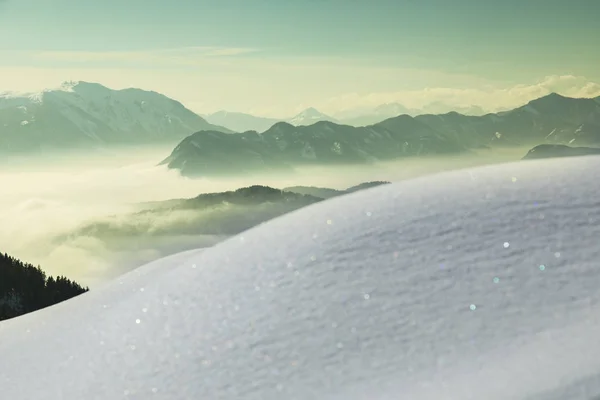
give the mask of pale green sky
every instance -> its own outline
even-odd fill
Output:
[[[598,45],[600,5],[598,0],[295,0],[103,0],[0,0],[0,90],[30,91],[57,85],[66,80],[96,81],[112,88],[137,87],[158,91],[177,99],[196,111],[207,112],[224,109],[276,116],[290,115],[304,107],[311,106],[333,113],[345,108],[366,107],[396,100],[412,108],[437,100],[458,105],[478,104],[490,109],[515,105],[553,90],[569,95],[600,95],[600,49]]]

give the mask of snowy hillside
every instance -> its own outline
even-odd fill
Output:
[[[315,204],[261,225],[202,252],[189,252],[151,263],[106,286],[59,305],[0,324],[0,384],[3,398],[47,400],[166,399],[280,400],[500,399],[587,400],[600,395],[600,277],[599,260],[600,209],[597,198],[600,182],[588,173],[600,169],[600,156],[554,160],[543,160],[451,172],[379,187]]]
[[[336,119],[327,115],[322,113],[314,108],[311,107],[301,112],[295,116],[286,121],[295,126],[308,126],[321,121],[338,122]]]
[[[99,144],[145,144],[160,141],[175,142],[199,130],[211,129],[229,132],[229,130],[210,124],[178,102],[158,93],[136,89],[112,90],[96,83],[72,82],[55,89],[27,95],[0,94],[0,151],[12,150],[21,151],[35,150],[47,147],[66,147]]]

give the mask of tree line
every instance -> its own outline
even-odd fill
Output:
[[[0,253],[0,321],[15,317],[53,305],[86,292],[90,290],[63,276],[53,277],[48,277],[40,267],[22,261],[5,253]]]

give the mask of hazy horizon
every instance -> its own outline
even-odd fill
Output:
[[[583,0],[568,2],[556,0],[523,2],[514,0],[500,2],[460,0],[452,3],[439,1],[380,0],[373,3],[336,0],[301,0],[293,3],[229,0],[222,2],[179,0],[175,6],[165,2],[117,1],[93,2],[69,0],[2,0],[0,4],[0,91],[36,91],[72,80],[97,82],[116,89],[132,87],[153,90],[180,101],[195,112],[203,114],[224,110],[277,118],[289,117],[308,107],[314,107],[327,114],[365,111],[381,104],[397,102],[409,108],[420,108],[437,101],[451,108],[478,106],[488,112],[519,106],[534,98],[553,92],[575,97],[600,96],[600,56],[595,39],[600,33],[593,16],[600,14],[600,3]],[[296,21],[309,21],[312,29],[307,29]],[[562,21],[560,33],[554,28],[557,20]],[[67,20],[70,30],[62,29]]]
[[[199,115],[205,117],[220,112],[239,113],[261,118],[285,121],[309,109],[314,108],[326,114],[342,120],[371,115],[377,107],[395,104],[405,107],[414,114],[442,114],[453,111],[469,115],[480,115],[505,111],[523,106],[529,102],[552,93],[574,98],[600,98],[600,84],[586,81],[584,77],[566,76],[548,76],[534,84],[495,89],[490,91],[473,90],[458,94],[452,94],[452,88],[427,88],[423,90],[389,94],[363,102],[355,93],[344,98],[356,102],[353,106],[332,108],[331,105],[317,101],[320,107],[316,107],[312,104],[302,104],[283,114],[276,115],[250,109],[242,110],[213,107],[203,108],[192,102],[186,102],[176,97],[171,98],[182,103],[186,108]],[[120,90],[133,88],[148,91],[156,91],[146,87],[122,86],[114,87],[101,82],[95,82],[80,80],[65,81],[33,90],[0,90],[0,97],[30,97],[46,91],[61,90],[73,82],[97,83],[112,90]],[[475,100],[470,103],[457,101],[462,96],[471,97]],[[491,99],[497,102],[499,97],[503,100],[494,104],[490,103]],[[382,120],[389,116],[381,116]],[[159,93],[165,95],[164,91]]]

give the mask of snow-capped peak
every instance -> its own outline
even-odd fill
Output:
[[[309,107],[298,114],[288,121],[293,125],[309,125],[320,121],[324,121],[337,122],[334,118],[323,113],[312,107]]]
[[[298,116],[309,117],[319,117],[324,116],[326,115],[322,113],[316,109],[312,107],[309,107],[298,114]]]
[[[8,93],[0,96],[0,110],[5,121],[15,121],[4,125],[6,138],[11,145],[37,149],[42,143],[27,143],[22,134],[25,125],[29,132],[45,132],[39,135],[51,146],[61,142],[61,147],[83,140],[98,143],[122,142],[145,143],[149,140],[162,140],[170,138],[178,140],[199,130],[220,130],[224,128],[212,125],[186,108],[182,104],[159,93],[138,89],[131,89],[114,90],[97,83],[81,81],[67,81],[54,88],[47,88],[39,92],[26,94]],[[23,109],[18,107],[24,107],[27,111],[23,120]],[[51,135],[46,135],[47,130],[55,132]],[[19,115],[18,124],[13,115]],[[26,120],[27,124],[19,123]],[[52,119],[47,118],[52,114]]]
[[[60,90],[69,92],[73,92],[75,87],[81,82],[77,81],[65,81],[59,86]]]
[[[45,94],[56,92],[64,92],[73,93],[77,92],[77,89],[88,88],[94,88],[106,91],[111,90],[100,84],[81,81],[66,81],[56,86],[46,87],[37,91],[12,91],[0,92],[0,98],[8,99],[21,98],[26,98],[36,102],[41,102]]]

